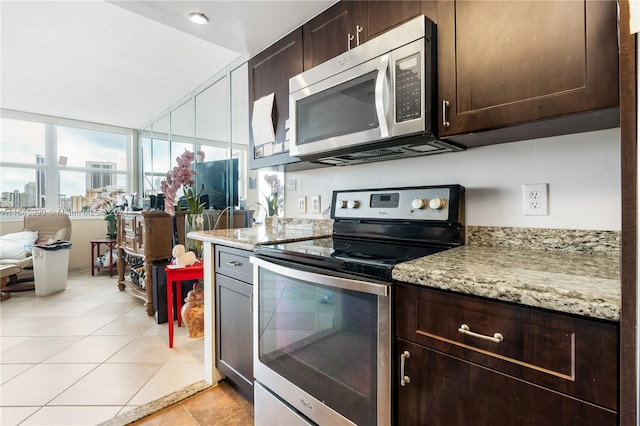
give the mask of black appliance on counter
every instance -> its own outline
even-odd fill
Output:
[[[397,264],[459,246],[464,244],[464,188],[458,184],[420,187],[334,191],[332,201],[333,237],[256,247],[251,261],[254,265],[254,408],[256,424],[266,424],[273,418],[297,424],[348,424],[387,425],[391,423],[391,365],[392,269]]]

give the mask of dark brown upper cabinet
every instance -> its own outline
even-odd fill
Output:
[[[317,65],[365,42],[417,16],[424,14],[435,21],[436,6],[434,1],[340,1],[303,25],[304,55],[304,65],[305,71]]]
[[[299,158],[290,156],[286,145],[282,145],[287,135],[285,124],[289,117],[288,92],[289,79],[305,70],[340,54],[352,47],[384,32],[410,19],[423,13],[423,9],[435,11],[434,2],[402,1],[341,1],[336,4],[255,56],[249,60],[249,75],[250,117],[253,117],[253,102],[274,92],[274,103],[273,118],[276,142],[271,146],[255,147],[253,133],[250,129],[251,141],[250,169],[283,165],[290,171],[308,168],[323,167],[317,164],[301,162]],[[271,148],[283,151],[271,154]]]
[[[468,147],[594,130],[619,126],[618,63],[616,5],[614,1],[442,1],[437,3],[437,23],[439,115],[439,136],[459,143]]]
[[[359,21],[365,14],[365,2],[359,1],[340,1],[303,25],[304,55],[304,69],[307,70],[356,46],[355,32]]]
[[[274,93],[273,119],[275,135],[275,143],[266,149],[273,149],[275,145],[277,151],[285,142],[286,134],[285,122],[289,117],[289,79],[303,71],[302,28],[298,28],[249,60],[248,64],[249,72],[249,117],[253,117],[254,101],[270,94]],[[261,154],[260,150],[266,147],[255,147],[253,132],[250,125],[250,168],[253,169],[300,162],[299,158],[289,156],[288,150],[283,147],[281,152],[270,155]]]

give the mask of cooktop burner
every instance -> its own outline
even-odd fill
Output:
[[[447,249],[447,247],[425,246],[411,246],[393,243],[368,242],[356,240],[351,241],[337,238],[323,238],[320,239],[260,246],[255,247],[255,254],[285,261],[346,273],[350,273],[382,280],[390,280],[393,267],[397,264],[439,252]]]
[[[393,267],[400,263],[430,255],[464,244],[463,205],[464,188],[458,185],[343,191],[333,191],[332,216],[334,220],[333,237],[271,245],[257,246],[254,251],[256,255],[325,271],[359,275],[390,282]]]

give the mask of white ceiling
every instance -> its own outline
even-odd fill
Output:
[[[238,58],[247,58],[257,53],[335,2],[335,0],[291,1],[106,1],[97,0],[75,1],[15,1],[1,0],[0,5],[0,108],[132,128],[140,128]],[[198,26],[185,19],[190,12],[204,13],[211,19],[207,26]]]

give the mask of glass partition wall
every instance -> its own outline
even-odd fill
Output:
[[[248,82],[247,65],[245,63],[235,68],[230,67],[210,80],[153,121],[139,133],[141,184],[143,197],[151,197],[161,193],[161,182],[176,164],[176,158],[186,150],[205,152],[204,161],[194,163],[198,174],[196,178],[196,190],[202,194],[200,200],[205,206],[205,212],[216,212],[221,221],[218,228],[251,226],[257,199],[257,191],[248,189],[250,173],[248,169]],[[214,224],[205,223],[205,227],[212,228]],[[178,192],[178,199],[182,194]]]

